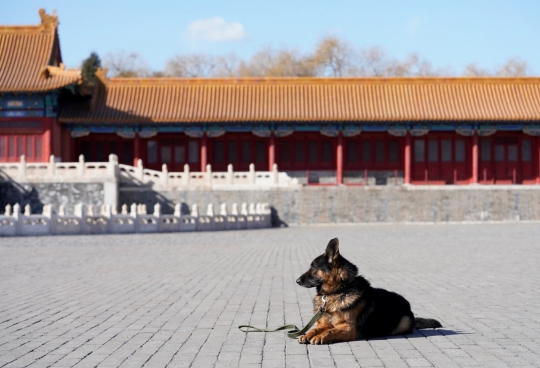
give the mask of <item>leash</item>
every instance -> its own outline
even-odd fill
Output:
[[[324,308],[326,304],[326,296],[322,297],[323,304],[319,307],[318,311],[312,318],[304,328],[300,329],[295,325],[291,324],[282,326],[275,329],[265,329],[256,327],[249,325],[241,325],[237,327],[243,332],[273,332],[285,330],[291,330],[287,332],[287,337],[294,339],[299,338],[297,337],[302,336],[320,319],[324,312]]]

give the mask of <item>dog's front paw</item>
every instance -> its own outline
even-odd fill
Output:
[[[298,337],[298,342],[301,344],[308,344],[309,342],[309,340],[306,335],[301,335],[303,336]]]
[[[319,335],[312,337],[309,341],[311,344],[316,345],[328,344],[329,342],[327,336],[323,335],[325,334],[320,334],[322,335]]]

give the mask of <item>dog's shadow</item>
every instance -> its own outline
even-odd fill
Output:
[[[354,340],[348,342],[350,343],[366,341],[389,340],[405,339],[422,338],[427,338],[435,336],[445,336],[466,335],[470,335],[475,333],[473,332],[469,332],[456,330],[452,330],[441,328],[433,330],[424,329],[422,330],[416,330],[411,334],[403,335],[385,336],[383,337],[361,338]],[[345,342],[332,342],[328,345],[341,344]]]
[[[437,329],[430,329],[416,330],[411,334],[390,336],[378,338],[374,338],[362,339],[365,340],[381,340],[402,339],[425,338],[436,336],[448,336],[463,335],[467,335],[474,334],[473,332],[469,332],[457,330],[453,330],[442,328]]]

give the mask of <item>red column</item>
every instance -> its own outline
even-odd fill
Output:
[[[472,157],[472,172],[471,183],[475,184],[478,183],[478,165],[479,161],[478,152],[478,135],[476,131],[473,136]]]
[[[404,184],[410,184],[411,182],[411,137],[410,132],[407,132],[406,135],[405,140],[404,161]]]
[[[268,161],[269,167],[268,171],[272,171],[273,170],[273,166],[275,162],[275,136],[273,132],[272,131],[269,138],[268,155]]]
[[[61,127],[58,122],[56,118],[50,118],[51,120],[51,153],[57,158],[61,158],[63,157],[62,146],[62,134]]]
[[[70,138],[69,145],[69,157],[68,161],[70,161],[74,162],[78,161],[78,155],[76,158],[75,142],[75,138],[71,137],[71,133],[69,131],[69,140]]]
[[[137,162],[140,157],[141,157],[140,152],[140,137],[138,133],[136,133],[134,138],[133,151],[133,166],[137,166]]]
[[[44,125],[45,130],[42,136],[42,158],[43,162],[48,162],[52,151],[52,118],[45,118]]]
[[[203,135],[201,139],[201,147],[200,158],[201,168],[201,172],[206,172],[207,160],[207,137],[206,133],[203,133]]]
[[[70,162],[73,161],[72,156],[73,156],[72,149],[72,143],[73,139],[71,136],[69,131],[66,126],[61,126],[61,145],[61,153],[62,161],[66,162]]]
[[[341,132],[338,135],[337,149],[336,156],[337,160],[336,167],[336,177],[337,183],[338,185],[343,184],[343,136]]]
[[[538,156],[538,171],[537,175],[536,182],[538,185],[540,182],[540,137],[537,137],[536,140],[537,144]]]

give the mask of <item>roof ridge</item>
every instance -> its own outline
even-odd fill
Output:
[[[27,92],[46,91],[58,89],[81,82],[81,75],[79,70],[66,70],[61,61],[57,28],[59,23],[55,11],[50,15],[46,13],[44,9],[39,9],[41,24],[32,26],[0,26],[0,70],[0,92]]]
[[[45,68],[47,72],[51,75],[68,75],[81,76],[81,69],[72,68],[68,69],[66,69],[64,64],[62,63],[61,62],[59,66],[53,66],[49,65]]]
[[[55,31],[59,25],[58,18],[54,9],[51,15],[46,13],[45,9],[41,8],[38,12],[42,23],[35,25],[0,25],[0,32],[5,33],[30,33],[34,32],[39,33],[51,31]]]
[[[280,84],[312,84],[316,85],[335,84],[357,84],[361,83],[374,84],[399,83],[406,84],[439,83],[445,84],[464,83],[528,83],[535,82],[540,83],[540,77],[500,77],[495,77],[348,77],[344,78],[312,77],[265,77],[261,78],[255,77],[221,78],[193,78],[155,77],[133,78],[118,77],[110,78],[103,78],[104,84],[111,86],[138,86],[165,85],[169,84],[174,85],[189,84],[194,85],[201,84],[205,85],[216,84],[228,85],[243,84],[251,85],[279,83]]]

